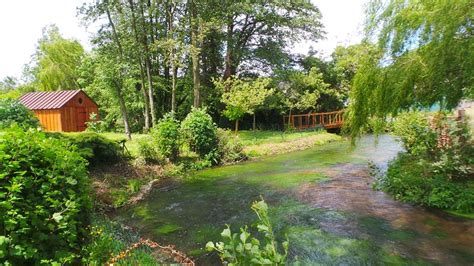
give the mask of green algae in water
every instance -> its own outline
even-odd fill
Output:
[[[432,235],[415,234],[407,229],[394,229],[387,220],[370,216],[365,216],[355,211],[348,213],[340,211],[316,208],[299,202],[294,196],[292,189],[309,182],[322,182],[328,178],[323,174],[326,169],[337,170],[337,165],[342,163],[363,164],[373,149],[370,145],[362,144],[351,151],[349,142],[337,142],[305,151],[276,156],[232,166],[211,168],[198,172],[180,183],[173,184],[169,190],[154,190],[146,200],[127,210],[120,211],[118,218],[128,224],[137,226],[143,235],[164,244],[176,244],[178,248],[191,255],[200,256],[207,241],[219,241],[221,232],[226,224],[230,224],[233,231],[238,231],[239,226],[250,225],[256,220],[256,216],[250,209],[251,203],[263,196],[270,206],[270,213],[276,235],[279,241],[290,238],[290,264],[314,265],[319,264],[328,265],[341,264],[345,265],[388,264],[424,264],[412,247],[417,245],[414,238],[435,239]],[[162,235],[157,228],[167,224],[175,225],[183,229]],[[468,255],[457,255],[452,251],[446,251],[448,255],[466,257],[463,261],[472,262]],[[388,145],[384,145],[376,152],[384,152]],[[388,155],[372,154],[379,159]]]
[[[179,231],[183,229],[184,228],[180,226],[175,224],[167,224],[162,226],[161,226],[157,228],[154,230],[155,234],[160,235],[164,235],[173,233]]]

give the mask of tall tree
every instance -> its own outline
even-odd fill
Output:
[[[64,89],[78,89],[79,87],[77,83],[77,69],[84,54],[84,50],[81,44],[76,40],[72,40],[63,38],[60,33],[58,27],[54,25],[49,26],[44,28],[42,37],[39,41],[36,53],[33,58],[32,74],[34,78],[34,82],[39,90],[48,91]]]
[[[312,4],[309,0],[295,1],[278,0],[272,1],[263,0],[255,1],[248,1],[240,0],[238,1],[222,1],[222,6],[218,9],[222,10],[222,20],[225,26],[225,68],[223,76],[225,80],[236,73],[238,68],[244,61],[257,59],[264,64],[268,65],[272,64],[277,53],[284,54],[284,49],[296,42],[303,39],[307,39],[316,40],[321,38],[322,30],[321,32],[322,24],[320,22],[321,15],[317,7]],[[262,53],[262,50],[273,51],[269,53]]]
[[[392,0],[387,2],[383,1],[372,1],[368,8],[367,33],[367,38],[377,38],[379,51],[367,49],[365,55],[361,59],[362,63],[358,72],[354,78],[349,117],[351,136],[358,136],[371,117],[379,118],[383,120],[386,115],[396,115],[399,111],[421,106],[429,107],[436,103],[443,109],[450,109],[456,106],[462,98],[472,96],[474,88],[474,18],[474,3],[468,0],[450,1],[437,1],[433,0],[423,1],[410,0],[406,1]]]

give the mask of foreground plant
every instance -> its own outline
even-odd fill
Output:
[[[262,200],[253,203],[251,208],[256,214],[259,220],[256,226],[258,230],[264,237],[264,243],[262,246],[260,241],[249,233],[247,226],[240,228],[240,233],[232,233],[229,224],[222,232],[223,242],[212,243],[211,241],[206,244],[207,251],[217,251],[222,261],[228,265],[284,265],[286,262],[289,242],[287,240],[282,243],[283,255],[278,250],[278,243],[275,238],[270,220],[268,214],[268,205]]]

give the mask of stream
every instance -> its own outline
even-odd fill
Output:
[[[335,142],[305,150],[229,166],[212,168],[197,172],[181,181],[168,182],[154,189],[147,199],[127,209],[120,210],[113,218],[132,227],[141,234],[162,244],[172,244],[192,257],[201,265],[219,264],[217,256],[205,252],[204,247],[208,241],[219,241],[221,232],[228,223],[234,232],[244,224],[251,225],[257,218],[250,208],[251,203],[263,197],[270,207],[269,211],[276,235],[282,240],[287,236],[290,242],[289,257],[290,264],[359,265],[402,264],[417,265],[474,265],[474,221],[451,216],[445,213],[395,201],[389,195],[371,188],[372,179],[368,173],[367,160],[372,161],[382,169],[386,169],[388,163],[402,148],[391,136],[380,136],[376,142],[372,136],[365,136],[353,148],[348,141]]]

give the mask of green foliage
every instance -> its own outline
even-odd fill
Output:
[[[89,237],[90,241],[82,247],[82,263],[85,265],[105,265],[110,259],[140,240],[139,236],[129,230],[125,229],[119,224],[104,217],[94,217],[92,224],[88,229]],[[152,249],[143,246],[136,249],[128,256],[118,261],[115,265],[157,265],[158,263],[152,254]]]
[[[0,264],[21,265],[56,264],[73,264],[79,257],[81,244],[86,236],[85,229],[88,224],[89,213],[91,204],[89,196],[89,181],[87,175],[85,160],[66,142],[53,138],[49,138],[43,133],[33,130],[24,132],[18,128],[13,128],[3,135],[0,141],[0,212],[2,216],[0,224]]]
[[[458,121],[448,118],[443,114],[438,114],[431,118],[424,113],[414,112],[401,115],[394,124],[394,133],[399,136],[407,153],[400,153],[394,161],[390,164],[386,175],[376,175],[377,182],[375,186],[393,194],[395,198],[432,207],[468,213],[474,211],[474,182],[472,178],[474,171],[472,167],[474,163],[474,149],[471,143],[471,137],[466,122]],[[428,119],[432,119],[431,124]]]
[[[289,241],[285,241],[281,244],[283,251],[283,255],[279,251],[279,245],[274,235],[272,225],[268,216],[268,206],[263,200],[252,203],[252,209],[256,214],[259,220],[256,225],[258,232],[262,234],[264,238],[263,244],[255,237],[250,234],[247,226],[240,228],[240,233],[232,233],[229,225],[221,234],[224,242],[216,242],[218,243],[208,242],[206,246],[207,251],[217,251],[222,261],[228,265],[285,265],[288,253]]]
[[[180,138],[179,134],[180,126],[179,122],[175,118],[174,113],[168,113],[153,127],[151,131],[151,135],[153,139],[154,144],[157,148],[160,154],[173,161],[178,157],[180,142]]]
[[[436,147],[436,134],[430,127],[428,113],[420,112],[407,112],[398,116],[395,120],[393,127],[393,134],[399,137],[406,151],[413,154],[419,154],[432,153]]]
[[[454,1],[418,1],[414,0],[404,1],[395,0],[387,1],[374,0],[368,5],[367,26],[368,39],[378,38],[378,48],[374,50],[370,49],[361,58],[361,65],[354,78],[351,105],[350,123],[352,136],[358,136],[369,118],[373,116],[384,118],[389,114],[395,115],[401,111],[420,106],[429,107],[435,104],[439,104],[441,108],[449,110],[457,106],[461,99],[467,97],[472,97],[474,85],[474,53],[472,37],[473,26],[472,21],[472,1],[466,0]]]
[[[432,163],[417,156],[409,154],[400,154],[395,160],[390,163],[387,173],[379,177],[377,181],[377,187],[393,195],[396,199],[400,200],[443,209],[460,211],[464,213],[474,212],[474,184],[472,180],[465,181],[451,180],[442,175],[436,174],[433,168]]]
[[[73,145],[77,146],[78,150],[77,150],[85,159],[89,161],[90,165],[95,166],[103,163],[112,164],[118,162],[122,157],[121,150],[118,143],[115,141],[110,140],[96,133],[81,133],[76,135],[66,135],[66,139],[68,139]]]
[[[218,160],[219,164],[228,164],[242,161],[248,159],[243,151],[243,146],[241,142],[238,137],[231,133],[230,131],[218,128],[217,132],[218,138],[218,145],[216,153],[218,154]]]
[[[241,119],[244,114],[254,114],[257,108],[263,105],[267,97],[274,93],[273,89],[267,89],[272,81],[268,78],[258,78],[252,81],[243,80],[232,77],[224,81],[220,80],[214,80],[215,87],[222,91],[221,101],[226,105],[226,110],[224,111],[224,115],[233,121]]]
[[[16,100],[8,99],[0,99],[0,129],[4,129],[10,127],[11,125],[16,124],[22,128],[26,129],[27,128],[38,128],[40,125],[38,120],[33,113],[20,103]]]
[[[217,127],[212,120],[208,113],[207,115],[206,109],[193,108],[191,111],[181,123],[181,133],[184,140],[189,146],[193,151],[197,152],[200,157],[204,157],[212,151],[216,149],[218,144]]]
[[[317,109],[318,101],[322,94],[333,94],[337,91],[329,89],[329,85],[323,80],[323,75],[316,67],[312,67],[309,71],[305,72],[292,70],[285,73],[282,73],[280,78],[282,83],[281,88],[281,96],[283,105],[290,111],[298,111],[302,112]]]
[[[162,160],[162,156],[154,144],[153,145],[154,141],[151,137],[139,141],[138,144],[138,154],[140,158],[144,160],[145,163],[157,163],[161,161]]]
[[[38,49],[35,56],[36,65],[33,66],[32,73],[35,78],[35,82],[38,86],[40,90],[47,91],[63,89],[75,89],[79,88],[77,81],[78,76],[77,69],[79,66],[84,55],[84,50],[80,43],[76,40],[71,40],[65,39],[60,35],[59,30],[54,24],[48,28],[43,29],[43,35],[39,42]]]
[[[89,132],[100,133],[104,132],[105,130],[103,122],[98,120],[98,114],[97,114],[93,112],[93,113],[90,114],[89,121],[86,122],[87,127],[86,130],[87,131]]]

